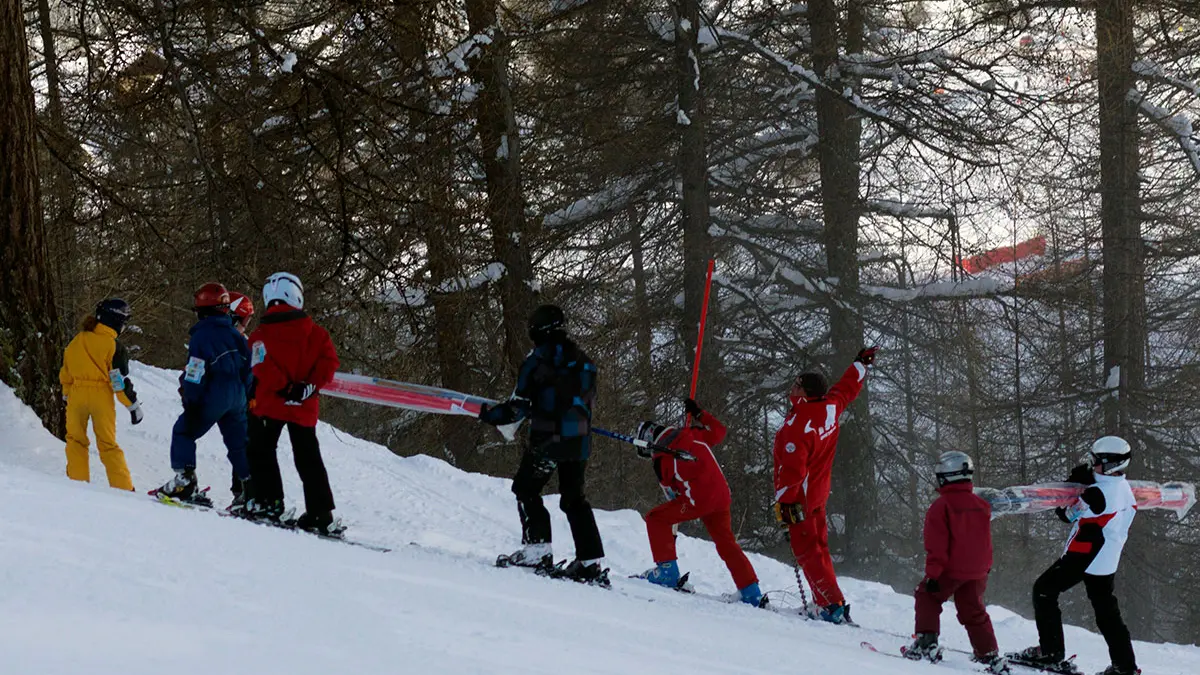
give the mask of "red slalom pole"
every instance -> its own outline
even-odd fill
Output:
[[[705,289],[701,314],[690,388],[689,398],[695,399],[701,360],[703,341],[706,325],[712,280],[715,264],[715,259],[709,259],[707,268]],[[690,426],[691,417],[688,413],[685,423]]]

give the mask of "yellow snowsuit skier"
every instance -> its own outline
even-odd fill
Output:
[[[70,479],[88,482],[90,478],[87,426],[90,418],[96,438],[98,451],[111,487],[130,491],[134,489],[123,451],[116,443],[116,414],[113,394],[129,410],[133,424],[139,424],[144,416],[128,376],[129,368],[127,351],[117,338],[131,315],[126,301],[114,298],[103,301],[97,305],[95,314],[84,321],[83,330],[75,336],[65,350],[60,380],[67,403],[66,473]]]

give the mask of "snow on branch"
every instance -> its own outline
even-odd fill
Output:
[[[482,32],[468,37],[447,52],[445,56],[435,59],[428,64],[428,70],[432,76],[439,78],[445,78],[468,72],[467,60],[477,57],[484,46],[492,44],[491,34],[495,31],[495,26],[490,26]]]
[[[1173,135],[1191,164],[1196,173],[1200,175],[1200,142],[1193,128],[1192,120],[1184,114],[1173,114],[1168,110],[1149,101],[1136,87],[1132,87],[1127,93],[1127,99],[1138,105],[1140,111],[1152,120],[1161,128],[1169,134]]]
[[[982,297],[999,294],[1012,289],[1014,284],[1012,280],[992,277],[978,277],[956,282],[951,281],[935,282],[909,288],[899,288],[883,286],[863,286],[859,289],[865,295],[898,302],[908,302],[924,299],[937,299]]]
[[[500,279],[506,274],[506,268],[504,264],[499,262],[492,262],[477,273],[468,277],[459,277],[448,279],[437,285],[432,292],[436,294],[446,294],[471,290]],[[386,304],[403,305],[410,308],[417,308],[422,307],[427,303],[428,295],[424,290],[408,287],[404,288],[393,286],[384,290],[379,297],[380,301]]]
[[[945,207],[900,202],[895,200],[880,199],[867,201],[866,209],[871,212],[894,216],[900,218],[932,218],[947,219],[953,217],[952,211]]]
[[[579,223],[608,212],[618,210],[629,204],[642,190],[642,186],[633,180],[625,179],[618,181],[612,186],[582,198],[567,206],[544,216],[543,227],[560,227]]]
[[[1162,65],[1146,59],[1140,59],[1134,62],[1132,68],[1135,73],[1144,79],[1156,81],[1170,85],[1182,90],[1187,91],[1200,98],[1200,84],[1172,76],[1166,70]]]

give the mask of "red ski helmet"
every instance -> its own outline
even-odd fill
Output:
[[[200,287],[196,292],[194,298],[194,307],[197,309],[215,309],[223,313],[228,312],[230,301],[230,295],[227,289],[221,284],[214,282],[209,282]]]
[[[244,294],[237,292],[230,292],[229,295],[230,300],[229,304],[230,312],[236,325],[237,324],[247,325],[255,312],[255,308],[250,298]]]

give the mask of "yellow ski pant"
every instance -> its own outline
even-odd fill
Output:
[[[66,455],[66,471],[69,478],[85,482],[90,481],[88,423],[91,419],[100,459],[106,470],[109,485],[114,488],[133,491],[134,487],[124,454],[116,441],[116,414],[113,392],[109,386],[80,386],[77,382],[68,395],[66,429],[67,436]]]

